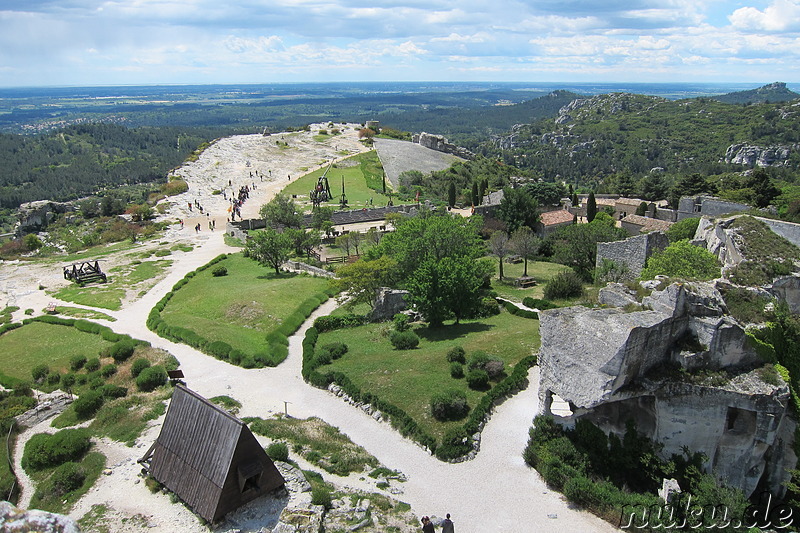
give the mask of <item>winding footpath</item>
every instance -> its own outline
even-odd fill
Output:
[[[440,462],[415,443],[404,438],[387,423],[377,422],[361,410],[351,406],[327,391],[314,388],[303,381],[301,374],[303,337],[315,318],[328,314],[337,306],[333,298],[320,306],[290,339],[288,358],[276,368],[245,369],[210,357],[188,346],[165,340],[146,328],[146,319],[151,309],[184,275],[223,253],[239,251],[224,244],[222,231],[194,235],[189,220],[180,235],[191,239],[196,248],[191,252],[175,256],[167,275],[139,299],[126,305],[119,311],[100,310],[118,320],[114,322],[97,320],[115,330],[146,341],[173,354],[179,361],[189,387],[206,397],[228,395],[243,403],[238,416],[268,417],[287,408],[290,415],[299,418],[316,416],[337,427],[389,468],[402,471],[408,482],[397,484],[403,491],[397,498],[410,504],[416,514],[442,516],[451,512],[458,533],[482,532],[609,532],[617,529],[588,512],[573,509],[560,494],[549,490],[537,472],[527,466],[522,458],[532,420],[538,410],[538,367],[529,370],[529,386],[496,408],[482,435],[481,450],[474,460],[456,464]],[[149,444],[153,431],[148,431],[136,447],[118,450],[114,462],[134,464]],[[164,495],[149,495],[143,485],[131,480],[130,488],[114,496],[151,502]],[[76,306],[47,296],[41,291],[30,291],[21,307],[40,309],[49,301]],[[280,189],[277,183],[258,188],[259,198],[247,203],[248,211],[253,210]],[[149,527],[149,531],[196,532],[197,526],[184,521],[170,527]],[[274,166],[278,175],[286,175],[286,168]],[[86,510],[80,505],[73,511],[77,517]]]

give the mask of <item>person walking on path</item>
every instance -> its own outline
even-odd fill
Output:
[[[421,520],[422,524],[422,532],[425,533],[434,533],[434,526],[432,522],[430,520],[428,516],[423,516]]]
[[[442,533],[454,533],[454,525],[450,518],[450,514],[448,513],[447,512],[445,520],[442,521],[441,525],[442,529]]]

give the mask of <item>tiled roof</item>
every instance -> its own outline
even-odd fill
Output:
[[[562,209],[543,213],[540,216],[541,223],[545,226],[550,226],[574,221],[574,215],[567,210]]]
[[[665,231],[673,224],[670,222],[661,220],[637,215],[629,215],[622,220],[623,223],[628,223],[640,226],[642,231]]]

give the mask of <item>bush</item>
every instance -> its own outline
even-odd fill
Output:
[[[103,377],[107,378],[113,376],[117,371],[117,366],[114,364],[108,364],[104,366],[100,369],[100,373]]]
[[[449,430],[444,436],[441,445],[436,448],[435,456],[441,460],[449,460],[464,456],[472,450],[472,444],[466,430],[462,427],[457,427]]]
[[[131,376],[134,378],[138,377],[141,372],[145,369],[151,366],[151,363],[146,359],[142,358],[138,358],[134,360],[131,366]]]
[[[338,359],[348,352],[348,347],[345,343],[339,342],[324,344],[320,349],[328,351],[331,355],[331,359]]]
[[[156,365],[143,369],[136,379],[136,383],[137,387],[140,391],[147,392],[151,391],[160,386],[164,385],[167,381],[168,376],[165,369],[161,365]]]
[[[480,369],[473,369],[468,372],[466,376],[467,383],[469,387],[475,390],[486,390],[489,386],[489,377],[488,373],[484,370]]]
[[[469,413],[469,407],[464,392],[454,389],[436,393],[431,400],[431,413],[433,417],[440,421],[457,420],[464,418]]]
[[[37,492],[39,500],[47,500],[60,499],[68,493],[80,489],[86,478],[86,472],[79,464],[69,461],[58,466],[47,480],[42,484]]]
[[[504,362],[501,360],[493,358],[486,363],[483,368],[487,373],[490,380],[494,381],[500,378],[504,375]]]
[[[367,323],[368,321],[367,317],[363,315],[349,314],[344,315],[333,315],[318,317],[314,322],[314,328],[320,333],[337,329],[352,327],[356,327]]]
[[[90,431],[84,427],[80,429],[65,429],[51,435],[44,433],[33,435],[25,445],[22,461],[23,468],[34,471],[59,465],[68,461],[78,461],[90,449]]]
[[[75,383],[76,379],[76,377],[73,373],[69,373],[64,375],[63,375],[61,379],[61,384],[64,388],[68,389],[72,387]]]
[[[103,396],[107,398],[118,398],[125,397],[128,391],[127,388],[111,384],[106,384],[101,387],[100,391]]]
[[[415,348],[418,346],[420,339],[413,331],[405,331],[401,332],[397,331],[393,331],[390,335],[390,342],[397,350],[406,350]]]
[[[47,375],[46,381],[48,385],[53,386],[57,386],[60,381],[61,375],[58,373],[52,373]]]
[[[70,360],[70,368],[72,371],[76,371],[80,370],[84,366],[87,361],[86,357],[82,355],[75,355]]]
[[[456,379],[464,378],[464,369],[462,364],[455,361],[450,364],[450,376]]]
[[[95,357],[87,360],[84,366],[87,372],[93,372],[99,369],[101,365],[99,358]]]
[[[716,256],[704,248],[692,245],[687,239],[670,244],[664,251],[657,251],[648,259],[645,267],[642,271],[640,279],[647,280],[653,279],[658,275],[663,275],[691,280],[706,281],[720,276],[721,266]]]
[[[449,350],[447,354],[447,361],[452,363],[453,362],[457,362],[462,364],[466,364],[465,350],[460,346],[455,346]]]
[[[573,270],[565,270],[555,275],[546,285],[544,289],[544,297],[549,300],[558,299],[567,299],[581,296],[583,293],[583,283],[580,277]]]
[[[408,316],[402,313],[396,313],[393,318],[393,324],[396,331],[401,332],[406,331],[410,329],[410,321]]]
[[[212,270],[212,276],[215,277],[219,277],[226,276],[228,272],[226,267],[221,265],[219,265]]]
[[[40,364],[32,368],[31,373],[32,377],[35,382],[42,382],[46,378],[50,371],[49,367],[45,364]]]
[[[689,240],[693,239],[699,224],[700,218],[693,217],[695,218],[687,218],[676,222],[671,226],[667,230],[665,233],[668,238],[670,243],[673,243],[682,240]]]
[[[469,370],[476,370],[474,369],[484,370],[486,365],[491,359],[487,353],[479,350],[475,352],[470,356],[469,361],[467,366]]]
[[[73,408],[79,419],[87,419],[93,417],[104,403],[104,398],[102,392],[99,390],[90,390],[80,395],[73,403]]]
[[[543,299],[539,299],[528,297],[523,298],[523,305],[529,308],[534,309],[544,310],[557,308],[557,305],[547,300]]]
[[[317,486],[312,489],[312,498],[311,503],[315,505],[320,505],[329,510],[332,506],[332,498],[330,490],[322,486]]]
[[[114,343],[110,349],[109,354],[116,362],[123,362],[133,355],[135,348],[135,343],[131,340],[124,340]]]
[[[278,461],[287,462],[289,455],[288,445],[284,442],[274,442],[269,444],[266,450],[267,455],[274,461]]]

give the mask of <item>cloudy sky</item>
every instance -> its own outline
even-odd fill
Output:
[[[800,0],[459,0],[27,0],[0,0],[0,86],[153,84],[158,83],[250,83],[326,81],[416,81],[755,82],[800,82]]]

